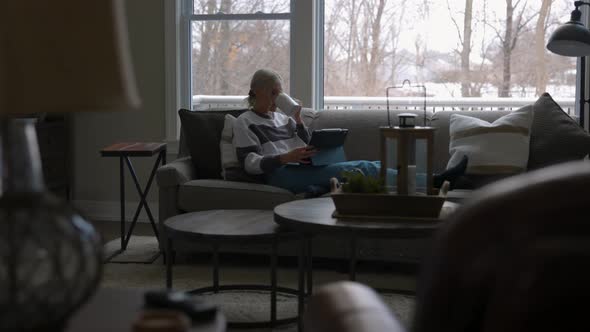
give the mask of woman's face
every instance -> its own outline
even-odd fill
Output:
[[[272,112],[276,111],[276,107],[275,100],[278,94],[282,92],[282,88],[281,83],[276,83],[268,87],[263,87],[258,89],[254,91],[256,96],[255,103],[255,110],[259,112]]]

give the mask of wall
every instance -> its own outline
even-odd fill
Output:
[[[164,50],[164,17],[163,0],[126,0],[130,45],[139,92],[142,99],[142,107],[138,111],[115,113],[83,113],[74,115],[72,119],[73,161],[73,186],[72,197],[74,204],[92,219],[112,219],[107,216],[119,214],[119,158],[104,158],[99,156],[99,150],[115,142],[136,141],[163,141],[165,137]],[[143,158],[134,158],[133,162],[142,185],[144,187],[155,159]],[[129,173],[126,173],[126,201],[137,202],[139,199]],[[148,201],[157,202],[157,187],[154,181]],[[126,208],[133,211],[134,205]],[[158,211],[152,211],[156,218]]]

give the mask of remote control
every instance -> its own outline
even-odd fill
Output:
[[[145,308],[154,309],[170,309],[182,311],[190,318],[193,324],[201,322],[213,320],[216,316],[217,312],[217,308],[216,306],[194,298],[183,292],[155,291],[149,291],[144,294]]]

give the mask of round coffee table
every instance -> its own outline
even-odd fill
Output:
[[[164,222],[164,229],[166,237],[166,285],[168,289],[172,289],[172,272],[174,257],[174,243],[179,241],[194,242],[207,242],[212,245],[213,285],[188,291],[192,294],[198,294],[223,291],[242,291],[255,290],[270,291],[270,301],[271,309],[269,321],[251,322],[227,322],[230,327],[265,327],[295,322],[299,317],[293,317],[281,319],[277,319],[276,310],[277,293],[297,295],[299,291],[289,288],[277,286],[277,256],[279,239],[289,239],[294,237],[294,233],[280,230],[280,226],[273,221],[273,212],[269,210],[212,210],[188,213],[175,216],[168,219]],[[219,245],[225,242],[238,242],[267,243],[271,245],[270,285],[219,285]]]
[[[281,204],[274,208],[274,219],[276,223],[298,233],[300,238],[299,283],[300,290],[298,302],[300,314],[303,308],[305,282],[307,285],[307,294],[312,294],[312,243],[311,239],[314,235],[323,234],[350,238],[349,279],[356,280],[357,239],[361,237],[378,238],[376,237],[403,239],[416,238],[423,238],[432,236],[439,226],[440,222],[455,210],[460,204],[445,201],[438,220],[413,220],[401,217],[396,219],[381,220],[373,218],[336,218],[332,216],[335,210],[334,202],[328,197],[293,201]],[[397,290],[393,292],[405,292]],[[307,278],[303,277],[306,272]]]
[[[430,236],[438,227],[439,222],[455,210],[460,205],[449,201],[444,203],[439,220],[428,221],[422,220],[418,221],[402,217],[395,219],[380,220],[372,217],[364,218],[336,218],[332,216],[335,210],[334,204],[331,198],[327,197],[292,201],[278,205],[274,210],[274,217],[276,223],[289,229],[302,233],[356,234],[360,237],[385,237],[408,238]]]

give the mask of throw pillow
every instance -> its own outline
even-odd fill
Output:
[[[226,174],[226,170],[233,168],[240,167],[237,157],[235,148],[233,142],[233,129],[236,118],[229,114],[225,115],[224,127],[222,131],[220,143],[221,167],[222,168],[221,172],[222,178],[227,179]]]
[[[480,119],[458,114],[452,114],[450,124],[450,151],[451,157],[446,168],[452,168],[462,160],[463,156],[467,156],[469,161],[466,172],[468,174],[510,174],[525,171],[527,166],[529,151],[530,131],[533,118],[532,106],[525,106],[498,119],[492,123]]]
[[[202,179],[217,179],[221,178],[221,168],[220,145],[221,135],[224,125],[225,115],[230,114],[236,117],[247,110],[219,111],[193,111],[182,109],[178,111],[182,126],[182,139],[186,144],[197,174],[197,178]]]
[[[233,129],[236,119],[237,118],[229,114],[225,115],[224,127],[221,134],[220,146],[221,164],[221,175],[223,179],[231,181],[258,183],[264,183],[264,175],[253,175],[249,174],[243,169],[238,160],[234,143],[233,142]]]
[[[548,93],[545,93],[533,104],[534,116],[531,133],[530,144],[530,156],[528,162],[528,169],[534,169],[558,163],[580,159],[584,158],[590,151],[590,135],[556,103]]]

